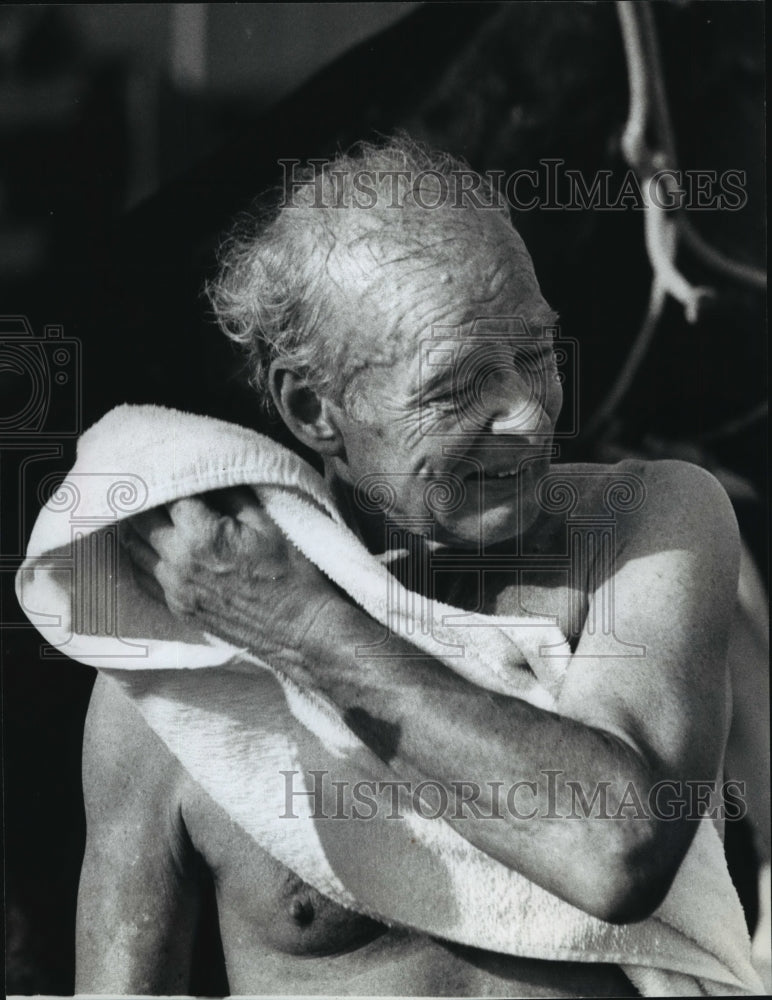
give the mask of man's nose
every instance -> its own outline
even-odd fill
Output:
[[[539,394],[519,376],[514,375],[490,399],[490,411],[488,425],[490,434],[525,437],[533,444],[552,431],[552,423],[545,406],[545,400],[541,399]]]

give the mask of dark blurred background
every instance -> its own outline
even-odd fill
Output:
[[[228,222],[279,177],[278,158],[325,157],[357,140],[399,129],[465,158],[478,170],[520,171],[553,157],[591,178],[600,169],[625,174],[619,143],[627,112],[627,75],[617,19],[612,3],[154,4],[5,5],[0,8],[0,480],[2,495],[3,658],[5,746],[7,992],[68,994],[73,989],[73,920],[84,829],[79,777],[80,739],[93,671],[55,655],[26,623],[9,586],[38,508],[72,461],[77,433],[119,402],[157,402],[250,424],[284,439],[280,429],[265,424],[232,349],[212,324],[200,291]],[[715,289],[713,307],[691,327],[676,304],[669,302],[642,367],[601,435],[580,435],[560,445],[565,459],[612,460],[630,454],[682,457],[713,470],[730,493],[762,583],[766,581],[766,390],[765,299],[762,292],[710,269],[687,250],[678,259],[689,280]],[[695,211],[690,220],[704,237],[736,260],[761,267],[765,252],[763,138],[763,5],[666,1],[653,5],[680,165],[684,169],[745,171],[748,202],[740,211]],[[650,280],[641,213],[588,211],[521,211],[515,220],[532,252],[545,295],[561,314],[564,332],[580,343],[574,408],[582,430],[623,364],[645,312]],[[737,823],[729,834],[733,868],[752,925],[759,829]],[[196,986],[201,993],[225,990],[211,928],[204,926]],[[756,761],[754,779],[768,788],[767,766]]]

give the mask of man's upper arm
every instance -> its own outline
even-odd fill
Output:
[[[186,993],[198,906],[193,854],[179,814],[180,767],[114,681],[99,677],[94,688],[84,735],[83,772],[87,827],[87,841],[78,897],[76,992],[97,993]]]
[[[642,508],[633,514],[618,516],[619,543],[615,565],[590,598],[590,615],[602,602],[611,609],[612,632],[605,630],[597,616],[594,631],[584,628],[561,696],[560,711],[587,724],[613,733],[635,748],[655,778],[686,781],[715,779],[720,768],[729,723],[730,701],[726,657],[729,626],[736,599],[739,550],[737,526],[729,500],[719,483],[706,471],[683,462],[663,461],[640,467],[647,493]],[[619,656],[619,641],[643,647],[636,656]]]

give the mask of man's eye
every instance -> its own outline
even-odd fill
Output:
[[[436,409],[442,412],[453,412],[460,407],[462,403],[457,394],[450,394],[445,394],[441,397],[437,397],[431,401],[431,405]]]
[[[434,397],[428,401],[429,405],[437,411],[443,413],[453,413],[461,411],[467,408],[470,404],[469,393],[460,387],[454,390],[446,392]]]

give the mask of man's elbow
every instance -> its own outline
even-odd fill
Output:
[[[654,913],[667,896],[688,846],[685,837],[673,836],[674,830],[663,829],[662,824],[651,824],[645,831],[635,830],[634,835],[627,835],[627,831],[621,831],[611,851],[596,853],[593,874],[586,887],[586,899],[579,905],[592,915],[609,923],[620,924],[642,921]]]
[[[666,896],[672,882],[672,878],[656,877],[650,878],[649,874],[627,869],[620,871],[616,867],[608,875],[604,884],[600,885],[582,907],[593,916],[606,922],[617,924],[625,924],[645,920],[656,911]]]

